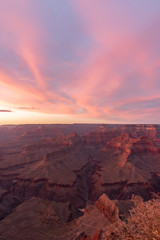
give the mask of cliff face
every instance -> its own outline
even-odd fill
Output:
[[[114,202],[109,199],[106,194],[103,194],[95,203],[95,205],[100,211],[101,212],[112,222],[116,221],[119,217],[119,211],[117,207],[115,206]]]
[[[103,194],[97,201],[95,205],[91,205],[87,206],[84,212],[84,215],[73,221],[67,222],[66,216],[70,217],[70,209],[68,204],[58,204],[55,202],[33,197],[23,203],[17,207],[15,209],[7,218],[3,219],[0,223],[0,237],[3,239],[14,239],[12,240],[29,239],[34,240],[38,239],[49,240],[53,239],[62,240],[80,240],[84,239],[97,240],[101,239],[102,229],[109,225],[118,218],[118,211],[115,205],[107,196]]]
[[[160,156],[160,129],[159,125],[105,125],[101,126],[97,125],[89,126],[75,126],[70,125],[56,126],[51,125],[43,126],[16,126],[0,128],[0,197],[0,219],[4,218],[8,215],[19,205],[33,197],[40,199],[48,200],[58,204],[55,211],[59,219],[64,218],[66,223],[78,218],[84,213],[79,209],[84,209],[89,204],[95,205],[96,211],[100,211],[108,218],[109,210],[113,213],[114,205],[102,194],[105,193],[111,199],[125,200],[130,198],[131,194],[139,194],[146,200],[150,198],[153,192],[160,191],[160,166],[159,162]],[[103,205],[107,208],[106,201],[110,209],[105,212]],[[79,134],[74,131],[77,127]],[[113,215],[117,216],[117,209]],[[84,136],[79,135],[85,132]],[[59,213],[61,208],[63,213]]]

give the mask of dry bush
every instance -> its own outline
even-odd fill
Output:
[[[130,239],[139,240],[160,240],[160,198],[157,196],[150,200],[146,202],[144,202],[141,198],[137,196],[133,196],[132,199],[134,202],[134,208],[130,211],[130,215],[126,221],[121,221],[120,218],[117,222],[106,228],[103,239],[108,240],[132,240]]]

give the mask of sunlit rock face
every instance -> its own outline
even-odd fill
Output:
[[[106,194],[103,194],[103,195],[99,197],[99,199],[95,202],[95,206],[112,222],[116,221],[118,218],[118,216],[119,212],[117,207],[115,206],[114,202],[113,202],[108,198]]]
[[[109,215],[114,217],[108,221],[118,218],[118,211],[111,200],[124,201],[130,198],[132,194],[137,194],[142,196],[145,200],[150,199],[153,192],[160,191],[160,129],[159,125],[96,125],[74,124],[72,125],[32,125],[10,126],[0,127],[0,220],[4,221],[14,210],[18,206],[33,198],[51,202],[56,216],[61,222],[67,226],[67,232],[69,232],[68,225],[72,222],[84,219],[84,221],[91,221],[95,217],[93,215],[107,219]],[[79,231],[80,236],[90,238],[99,234],[94,231],[89,231],[86,224],[85,234],[81,228]],[[87,212],[90,212],[90,220],[86,220]],[[101,225],[97,231],[102,228]],[[91,204],[92,208],[88,208]],[[74,233],[77,238],[79,236]],[[29,204],[32,204],[32,200]]]

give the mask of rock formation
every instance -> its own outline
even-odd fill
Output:
[[[114,202],[109,199],[106,195],[107,194],[103,194],[95,203],[95,205],[108,219],[112,222],[113,222],[117,220],[119,216],[118,217],[119,212],[118,208],[115,206]]]
[[[92,238],[95,236],[96,232],[103,228],[102,223],[107,224],[117,219],[118,215],[118,209],[111,200],[115,200],[124,204],[115,204],[124,208],[126,200],[130,199],[132,194],[137,194],[142,196],[146,200],[151,198],[153,192],[160,192],[160,125],[101,125],[95,124],[91,125],[87,124],[60,125],[56,125],[30,125],[8,126],[0,126],[0,216],[1,222],[0,229],[1,233],[6,231],[8,218],[12,222],[15,216],[15,209],[22,210],[23,206],[29,206],[24,204],[29,204],[31,209],[37,203],[48,201],[50,202],[58,223],[57,227],[61,225],[66,227],[66,231],[69,236],[78,237],[78,236]],[[69,228],[73,224],[73,231]],[[97,225],[97,230],[92,226]],[[48,240],[50,236],[44,237]],[[88,227],[87,222],[90,223]],[[100,225],[96,222],[99,221]]]

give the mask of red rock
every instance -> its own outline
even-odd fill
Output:
[[[59,219],[65,222],[67,226],[68,222],[76,218],[81,221],[79,233],[84,232],[83,238],[88,239],[97,240],[100,236],[100,232],[106,222],[115,221],[118,217],[118,211],[114,204],[110,199],[129,199],[132,194],[139,194],[146,200],[151,197],[151,192],[160,191],[160,129],[159,125],[91,125],[67,125],[26,125],[7,127],[0,126],[0,184],[3,189],[0,191],[1,199],[0,207],[4,212],[4,217],[13,211],[16,205],[34,196],[44,199],[48,199],[55,202],[55,212]],[[84,211],[84,215],[80,217],[79,209],[84,209],[88,203],[94,204],[95,200],[97,202],[90,212]],[[72,240],[70,238],[62,239],[63,240]],[[96,224],[97,229],[93,228]]]
[[[114,202],[109,199],[105,193],[95,202],[95,205],[109,220],[113,222],[117,220],[119,217],[118,215],[119,211],[117,207],[115,206]]]

